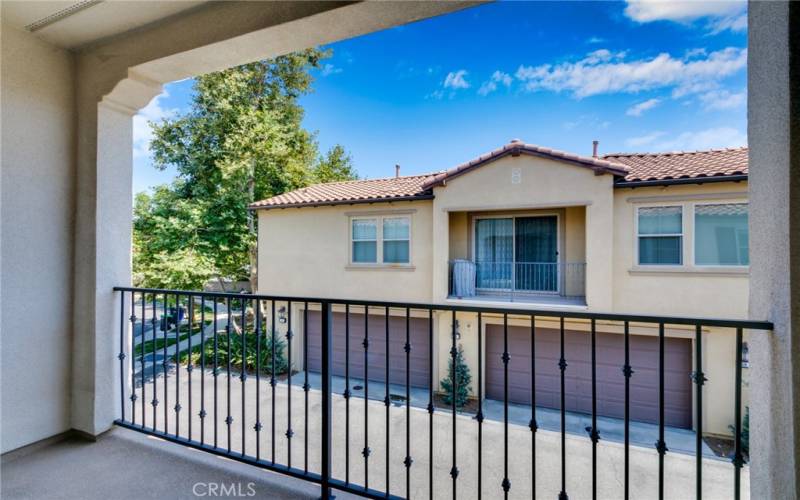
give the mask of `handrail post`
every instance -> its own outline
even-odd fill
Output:
[[[321,302],[321,361],[322,381],[321,385],[322,393],[322,406],[321,453],[321,498],[325,500],[333,498],[330,487],[331,469],[332,404],[331,383],[332,339],[332,312],[329,302]]]

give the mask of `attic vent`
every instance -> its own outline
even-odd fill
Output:
[[[25,26],[25,29],[30,32],[34,32],[75,14],[86,9],[103,2],[105,0],[83,0],[36,21]]]

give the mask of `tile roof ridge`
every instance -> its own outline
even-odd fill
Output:
[[[736,146],[738,147],[719,148],[715,148],[699,150],[677,151],[651,152],[621,152],[607,153],[602,155],[601,158],[612,157],[627,157],[640,156],[654,157],[663,156],[684,155],[708,153],[748,150],[749,146]]]

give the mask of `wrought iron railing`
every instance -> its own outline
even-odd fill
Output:
[[[522,297],[540,295],[553,295],[571,298],[585,297],[585,274],[586,264],[582,262],[510,262],[476,261],[457,259],[449,262],[449,293],[451,297],[466,298],[482,295],[493,296]]]
[[[605,329],[615,326],[624,356],[618,376],[624,385],[623,498],[628,499],[649,465],[638,459],[631,465],[631,443],[631,379],[636,380],[631,357],[631,328],[653,327],[658,340],[658,438],[653,447],[657,456],[657,496],[665,495],[665,457],[669,451],[665,428],[665,327],[690,329],[694,343],[693,396],[696,438],[695,497],[703,497],[703,469],[720,465],[703,457],[703,333],[705,328],[731,329],[735,334],[736,364],[729,369],[735,381],[734,410],[733,495],[739,499],[745,455],[742,448],[742,350],[744,330],[772,330],[769,322],[534,310],[183,291],[118,287],[120,313],[119,336],[120,416],[116,424],[224,457],[320,484],[324,499],[335,489],[371,498],[439,497],[443,487],[456,496],[511,495],[515,487],[527,497],[546,493],[544,480],[551,480],[560,499],[568,499],[569,451],[567,444],[567,398],[572,396],[565,383],[570,364],[578,353],[565,340],[565,323],[582,322],[591,356],[591,425],[586,428],[591,446],[591,497],[597,498],[598,464],[610,459],[597,456],[599,439],[597,396],[598,351],[596,344],[599,322]],[[474,408],[457,408],[459,377],[454,377],[448,404],[442,404],[434,371],[435,347],[449,349],[450,363],[456,363],[463,345],[457,314],[471,314],[477,322],[474,350],[479,368],[489,361],[486,327],[491,321],[501,353],[492,354],[502,366],[502,414],[497,425],[487,427],[488,409],[484,401],[484,372],[478,369]],[[559,427],[542,436],[537,420],[536,341],[544,323],[550,324],[558,346]],[[514,356],[530,356],[530,420],[524,428],[510,422],[509,362]],[[560,480],[537,474],[537,443],[559,448],[548,461],[560,464]],[[530,353],[510,351],[509,338],[510,321],[530,327]],[[435,324],[446,324],[447,346],[434,342]],[[412,387],[412,365],[427,373],[421,387]],[[520,473],[519,463],[530,460],[530,473]],[[670,487],[692,481],[682,477]],[[458,447],[468,447],[469,460]],[[302,373],[293,370],[302,361]],[[497,458],[496,468],[486,462]],[[474,413],[472,421],[461,417]]]

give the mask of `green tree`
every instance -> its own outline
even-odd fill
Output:
[[[448,375],[440,382],[442,391],[442,397],[445,403],[449,405],[453,405],[453,380],[456,380],[455,400],[457,408],[463,408],[467,403],[470,391],[471,375],[469,367],[464,358],[463,347],[459,345],[456,352],[455,360],[451,357],[448,363]]]
[[[330,53],[316,49],[308,50],[201,76],[196,79],[191,105],[186,113],[153,124],[154,138],[150,146],[156,168],[164,169],[172,165],[177,171],[177,178],[172,184],[157,187],[151,195],[137,194],[134,212],[134,275],[137,283],[148,286],[167,286],[178,288],[195,288],[214,276],[236,279],[249,279],[255,290],[257,271],[255,215],[248,210],[249,203],[317,182],[356,178],[349,157],[341,146],[335,146],[325,155],[319,154],[314,135],[301,127],[304,112],[297,99],[311,91],[312,77],[310,73]]]
[[[337,144],[330,149],[325,156],[321,157],[314,169],[314,180],[317,182],[330,182],[342,180],[357,179],[357,173],[352,164],[352,159],[342,146]]]

